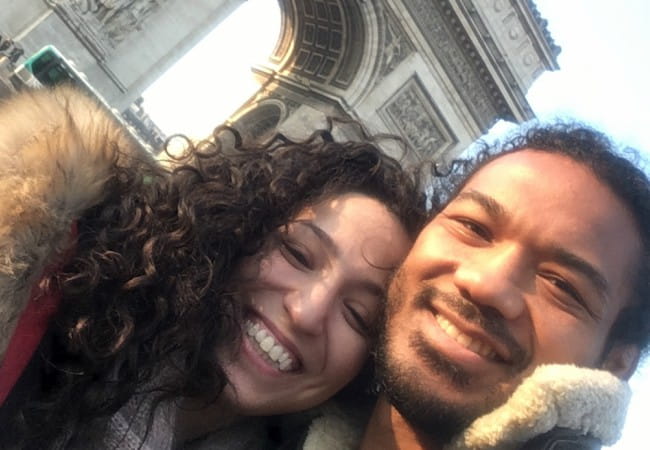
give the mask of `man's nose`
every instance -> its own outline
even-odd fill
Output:
[[[454,274],[454,282],[461,294],[473,302],[496,309],[507,320],[513,320],[520,316],[525,310],[525,303],[522,290],[522,279],[525,263],[525,257],[518,247],[512,245],[493,249],[477,250],[477,254],[459,263]]]
[[[284,300],[284,306],[294,327],[304,333],[312,335],[318,335],[323,333],[328,316],[336,299],[337,293],[336,283],[331,280],[321,280],[313,284],[307,283],[299,290],[287,293]]]

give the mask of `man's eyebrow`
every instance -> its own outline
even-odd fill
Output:
[[[604,298],[609,289],[609,285],[606,279],[599,270],[594,267],[591,263],[561,247],[557,246],[552,246],[550,249],[550,257],[559,263],[575,270],[579,272],[589,280],[602,294]]]
[[[335,255],[340,254],[339,249],[335,242],[332,240],[331,236],[311,221],[307,220],[297,220],[296,223],[307,227],[314,232],[314,233],[329,250]]]
[[[459,193],[456,197],[457,200],[469,200],[478,203],[494,221],[499,221],[508,215],[506,209],[497,201],[492,197],[475,190],[469,190]]]

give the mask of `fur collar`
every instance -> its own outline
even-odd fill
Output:
[[[500,407],[476,420],[448,446],[445,450],[482,449],[503,450],[517,448],[527,441],[556,427],[565,427],[597,438],[605,445],[611,445],[619,439],[631,393],[628,384],[606,371],[582,368],[570,365],[548,365],[540,367],[518,387],[507,402]],[[310,427],[303,450],[358,449],[365,427],[363,421],[353,420],[339,408],[328,406],[323,410],[323,415],[315,420]]]
[[[576,367],[572,365],[546,365],[540,367],[518,387],[507,402],[490,413],[475,420],[448,448],[449,450],[470,449],[505,449],[516,448],[525,442],[556,427],[562,427],[574,430],[580,434],[590,435],[598,439],[605,445],[610,445],[618,440],[624,423],[631,392],[627,383],[606,371]]]
[[[32,286],[40,277],[45,267],[68,245],[71,223],[85,210],[101,201],[104,186],[111,175],[112,168],[128,159],[126,155],[134,155],[135,147],[115,120],[106,113],[104,107],[69,87],[23,92],[0,105],[0,196],[3,205],[0,214],[0,363],[3,357],[18,320],[28,300]]]

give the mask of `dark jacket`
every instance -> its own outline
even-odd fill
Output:
[[[602,444],[599,440],[593,437],[579,434],[576,431],[565,428],[557,427],[550,431],[542,434],[534,438],[522,446],[520,450],[599,450]]]

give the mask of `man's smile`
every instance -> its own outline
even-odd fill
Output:
[[[448,320],[439,313],[434,315],[440,327],[449,337],[462,346],[488,359],[495,360],[497,354],[488,343],[482,341],[471,337],[460,330]]]
[[[418,309],[423,310],[432,317],[430,326],[432,335],[432,345],[444,353],[450,353],[449,357],[464,365],[468,364],[472,365],[486,362],[511,365],[519,369],[523,368],[527,359],[525,350],[519,345],[510,333],[503,322],[496,317],[490,317],[471,302],[459,296],[444,292],[427,285],[416,297],[415,303]],[[443,343],[453,341],[454,345],[441,345],[438,341],[439,337]]]

